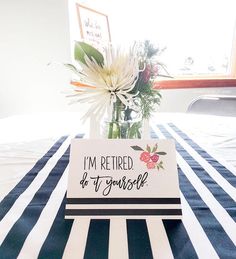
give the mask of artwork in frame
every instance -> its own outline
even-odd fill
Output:
[[[108,16],[102,13],[81,5],[77,3],[76,5],[80,30],[81,37],[83,40],[100,49],[106,43],[111,41],[111,38],[109,26]]]

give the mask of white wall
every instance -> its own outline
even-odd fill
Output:
[[[56,111],[69,109],[64,96],[61,92],[66,88],[70,79],[70,73],[66,71],[62,65],[55,64],[48,66],[48,62],[56,62],[61,63],[70,61],[70,48],[68,11],[67,0],[45,0],[41,1],[37,0],[1,0],[0,3],[0,117],[21,113],[48,111]]]
[[[68,11],[68,4],[67,0],[5,0],[0,0],[0,117],[23,113],[47,111],[64,111],[71,110],[76,111],[81,108],[78,106],[68,106],[68,100],[62,92],[67,89],[71,77],[70,73],[60,64],[71,61],[70,37],[78,39],[78,26],[76,30],[71,30],[71,26],[77,26],[75,14],[69,20]],[[188,105],[192,99],[199,95],[213,93],[228,94],[232,94],[236,95],[236,88],[226,88],[224,89],[202,89],[180,90],[166,90],[162,91],[163,98],[161,104],[160,111],[172,111],[179,112],[186,111]],[[135,21],[130,20],[128,24],[127,28],[116,23],[115,16],[109,15],[110,27],[113,40],[118,40],[124,43],[127,39],[127,30],[134,36],[130,26],[139,28]],[[99,1],[91,0],[80,0],[81,3],[102,12],[108,14],[112,7],[110,0],[103,0]],[[118,12],[119,19],[124,23],[122,14]],[[68,0],[70,4],[70,8],[76,0]],[[50,62],[54,62],[59,64],[46,65]],[[70,32],[77,34],[71,36]],[[125,10],[131,14],[130,10]]]

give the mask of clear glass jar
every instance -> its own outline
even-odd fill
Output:
[[[113,108],[109,119],[105,119],[103,124],[102,125],[102,133],[103,137],[110,139],[140,139],[142,138],[143,128],[143,122],[140,113],[128,108],[125,108],[124,104],[122,103],[119,100],[113,104]]]

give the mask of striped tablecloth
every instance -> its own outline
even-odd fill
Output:
[[[24,259],[43,258],[53,259],[66,258],[77,258],[94,259],[98,258],[123,259],[179,258],[183,259],[204,258],[208,259],[219,258],[236,258],[236,202],[236,175],[235,168],[217,160],[199,146],[196,141],[191,138],[173,124],[154,125],[151,138],[174,138],[176,141],[177,157],[183,215],[183,220],[159,220],[154,217],[150,217],[145,220],[116,218],[108,220],[83,218],[74,220],[64,220],[65,196],[66,191],[69,157],[69,147],[71,136],[62,136],[8,194],[0,200],[0,259],[7,259],[20,258]],[[76,136],[81,138],[82,134]]]

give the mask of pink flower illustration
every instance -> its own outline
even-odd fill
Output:
[[[159,158],[162,156],[166,155],[168,154],[164,151],[159,151],[158,144],[157,142],[154,146],[149,146],[151,145],[147,144],[145,149],[137,145],[131,146],[132,149],[136,151],[140,151],[142,152],[140,155],[140,161],[144,162],[145,163],[147,168],[150,169],[156,169],[159,171],[160,169],[165,170],[163,161]]]
[[[148,169],[154,169],[156,165],[156,163],[152,161],[148,161],[150,162],[146,162],[148,163],[146,164]]]
[[[159,159],[159,155],[155,154],[154,154],[150,157],[153,162],[157,162]]]
[[[150,153],[148,152],[142,152],[140,156],[140,160],[146,162],[148,162],[150,159]]]

